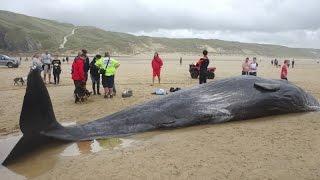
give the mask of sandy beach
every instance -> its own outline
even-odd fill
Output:
[[[78,146],[79,153],[75,155],[63,156],[71,144],[60,144],[47,147],[40,150],[14,165],[0,168],[0,175],[6,179],[22,179],[26,178],[35,179],[220,179],[320,179],[320,125],[320,112],[312,112],[268,117],[250,120],[220,124],[183,128],[175,130],[157,131],[144,133],[118,139],[113,139],[99,143],[102,148],[93,153],[92,144],[73,144]],[[57,120],[62,123],[85,123],[105,116],[137,104],[159,97],[151,94],[155,88],[163,88],[169,90],[170,87],[179,87],[183,89],[197,85],[198,81],[190,78],[188,70],[189,64],[198,60],[198,56],[183,56],[183,65],[178,64],[181,55],[175,54],[162,54],[164,62],[161,85],[150,86],[151,78],[150,57],[145,56],[125,57],[117,57],[121,64],[116,76],[116,86],[119,94],[112,100],[107,100],[100,96],[92,96],[85,104],[75,104],[73,97],[73,83],[70,77],[71,62],[62,65],[61,85],[47,85],[51,98]],[[0,139],[3,143],[7,138],[19,135],[19,118],[26,86],[13,86],[13,78],[27,76],[30,62],[23,61],[21,67],[14,69],[0,66],[0,117]],[[296,59],[296,65],[294,69],[289,69],[288,79],[320,99],[320,65],[311,59]],[[213,58],[209,66],[217,68],[215,80],[240,75],[242,60],[246,57],[218,56]],[[271,58],[263,57],[258,57],[259,68],[258,76],[275,79],[279,79],[280,69],[270,65]],[[133,97],[124,99],[120,97],[121,91],[128,88],[133,90]],[[4,152],[11,148],[0,142],[0,149]],[[91,89],[90,79],[87,88]]]

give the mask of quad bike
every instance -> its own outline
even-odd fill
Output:
[[[189,66],[189,71],[192,79],[197,79],[199,76],[200,71],[200,67],[199,65],[191,64]],[[216,68],[214,67],[210,67],[212,68],[207,68],[207,78],[210,79],[214,79],[215,77],[215,72]]]

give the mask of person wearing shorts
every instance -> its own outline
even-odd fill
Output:
[[[280,74],[281,79],[285,80],[289,80],[287,78],[288,72],[288,68],[289,60],[285,60],[283,65],[281,69],[281,76]]]
[[[156,52],[154,55],[154,57],[151,64],[152,65],[153,75],[152,82],[152,86],[154,85],[154,81],[156,76],[158,77],[158,81],[160,85],[161,78],[160,77],[161,69],[163,65],[163,62],[161,58],[160,58],[158,53]]]
[[[99,70],[102,75],[102,84],[104,88],[105,93],[104,98],[113,98],[114,94],[113,90],[114,86],[114,77],[117,69],[120,65],[120,63],[116,60],[110,57],[109,53],[105,53],[105,57],[104,58],[96,59],[96,63],[95,64],[99,69]]]
[[[41,57],[41,61],[43,64],[44,81],[46,84],[47,80],[46,82],[47,79],[46,78],[48,74],[48,80],[50,84],[51,82],[51,68],[52,60],[51,56],[48,52],[47,50],[45,53],[45,55],[44,53]]]
[[[249,58],[247,57],[243,63],[242,66],[242,75],[249,75],[250,66],[249,62]]]

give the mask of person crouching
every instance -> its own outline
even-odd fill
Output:
[[[120,65],[120,63],[116,60],[110,57],[109,53],[106,53],[104,58],[97,59],[95,64],[99,69],[102,75],[102,84],[104,88],[105,93],[104,98],[109,98],[107,97],[113,98],[114,93],[113,95],[114,79],[115,73],[117,69]]]

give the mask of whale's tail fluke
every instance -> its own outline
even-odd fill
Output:
[[[56,120],[51,101],[49,94],[45,85],[40,75],[40,71],[36,70],[32,70],[28,75],[28,79],[27,86],[21,113],[19,125],[24,137],[22,137],[2,164],[7,165],[12,161],[27,152],[31,151],[35,149],[41,145],[46,143],[51,138],[44,136],[42,132],[48,131],[52,129],[63,128]]]

